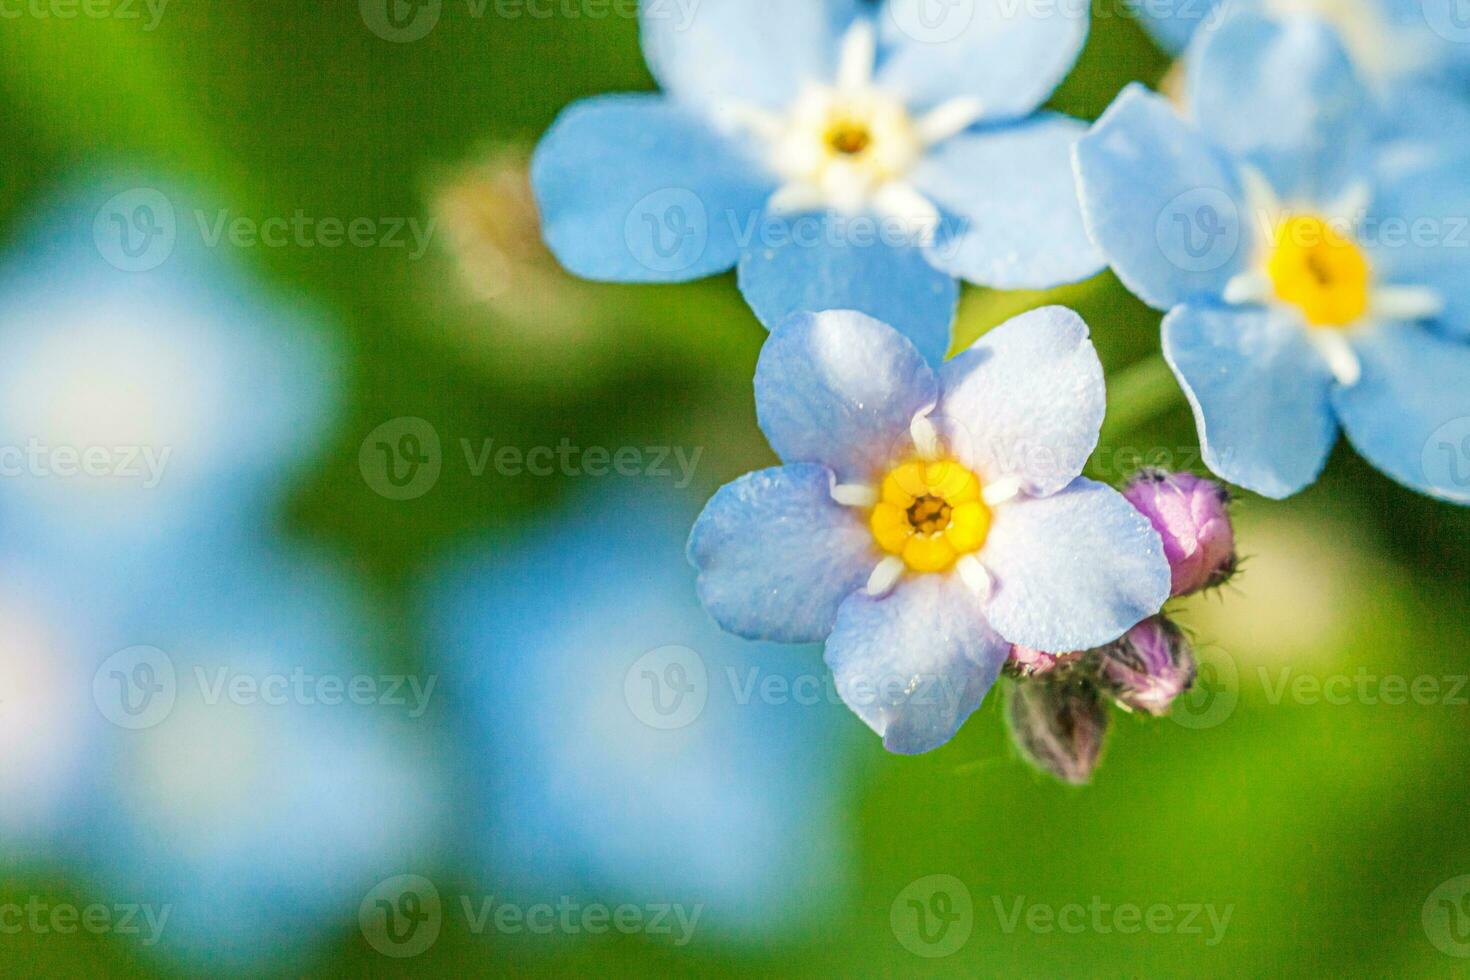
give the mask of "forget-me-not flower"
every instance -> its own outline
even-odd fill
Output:
[[[702,0],[682,23],[667,4],[643,3],[642,28],[646,58],[665,95],[608,95],[571,106],[554,125],[534,156],[532,176],[548,244],[567,268],[590,279],[644,282],[686,281],[737,266],[742,290],[762,323],[771,328],[796,311],[853,308],[892,323],[936,363],[946,353],[960,279],[998,288],[1042,288],[1086,278],[1102,267],[1081,223],[1067,157],[1082,124],[1037,109],[1071,68],[1088,33],[1086,5],[1010,6],[998,0],[941,7],[937,21],[925,0],[892,0],[876,7],[854,0]]]
[[[699,595],[721,626],[742,636],[786,642],[826,641],[826,658],[845,702],[898,753],[922,753],[948,741],[994,683],[1013,644],[1054,651],[1083,650],[1109,642],[1162,606],[1170,592],[1170,573],[1158,533],[1117,491],[1079,476],[1098,439],[1105,406],[1103,372],[1084,323],[1070,310],[1054,307],[1027,313],[997,328],[936,371],[897,330],[846,310],[795,316],[771,335],[758,362],[755,385],[759,423],[785,465],[747,475],[719,490],[693,528],[688,555],[699,571]]]
[[[190,221],[201,197],[188,190],[154,181],[144,187],[115,174],[75,186],[42,208],[0,265],[0,518],[8,529],[7,547],[70,548],[75,555],[138,556],[228,523],[247,526],[279,504],[297,463],[319,446],[333,414],[340,382],[321,322],[299,301],[287,303],[197,236],[160,237]],[[131,235],[135,249],[150,241],[158,262],[130,266],[118,235]]]
[[[699,607],[681,545],[697,503],[680,495],[614,490],[583,499],[517,542],[475,549],[434,577],[427,616],[458,739],[466,853],[485,888],[505,901],[542,902],[566,896],[578,902],[678,904],[698,935],[766,936],[821,919],[847,881],[848,844],[831,829],[842,822],[841,704],[810,671],[811,650],[770,646],[755,650],[720,632]],[[677,924],[673,944],[689,942]]]
[[[109,894],[170,909],[160,946],[196,965],[295,965],[310,937],[355,919],[363,896],[382,879],[427,866],[446,810],[436,767],[426,762],[425,700],[360,656],[379,630],[365,610],[363,597],[328,566],[287,549],[257,547],[251,550],[177,552],[170,565],[137,582],[133,601],[112,611],[91,654],[98,674],[87,691],[112,724],[95,751],[105,760],[84,804],[78,839],[90,873]]]
[[[1146,303],[1168,312],[1163,325],[1163,351],[1194,408],[1205,460],[1222,477],[1269,497],[1288,497],[1316,480],[1342,428],[1358,451],[1379,469],[1412,488],[1447,500],[1470,502],[1461,441],[1470,433],[1470,155],[1459,149],[1376,145],[1364,90],[1339,42],[1327,27],[1303,21],[1281,24],[1238,14],[1202,38],[1190,71],[1193,124],[1180,119],[1164,100],[1136,86],[1125,91],[1076,149],[1084,211],[1096,240],[1123,282]]]
[[[1193,37],[1216,26],[1235,12],[1248,12],[1283,24],[1296,19],[1313,20],[1333,29],[1365,82],[1383,96],[1400,86],[1463,84],[1470,80],[1470,23],[1459,11],[1456,0],[1150,0],[1137,4],[1141,21],[1150,34],[1170,53],[1183,53]]]

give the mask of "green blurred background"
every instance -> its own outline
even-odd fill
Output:
[[[313,975],[464,975],[1071,976],[1458,975],[1467,971],[1421,914],[1440,884],[1470,873],[1469,692],[1460,688],[1470,670],[1470,514],[1402,491],[1341,448],[1320,484],[1286,504],[1244,498],[1237,509],[1245,570],[1233,585],[1184,609],[1208,666],[1195,701],[1172,722],[1118,718],[1095,786],[1074,791],[1035,775],[1013,758],[994,697],[946,748],[920,758],[889,757],[855,718],[847,823],[830,831],[856,840],[855,887],[834,902],[841,914],[756,949],[699,938],[682,949],[648,936],[473,936],[450,916],[441,939],[419,958],[382,959],[349,923],[315,961]],[[438,217],[432,248],[420,261],[386,248],[249,248],[239,257],[284,292],[333,311],[351,360],[351,399],[330,451],[298,490],[287,521],[368,579],[395,632],[382,646],[407,670],[422,657],[410,586],[456,542],[472,531],[510,534],[570,492],[565,480],[483,475],[449,464],[433,492],[404,503],[374,494],[357,466],[364,436],[390,418],[424,417],[446,438],[533,444],[704,446],[695,486],[702,493],[772,459],[755,426],[749,379],[764,334],[737,296],[732,278],[680,287],[598,287],[561,278],[516,223],[514,170],[495,169],[527,151],[565,104],[598,92],[651,89],[632,21],[616,16],[475,16],[462,0],[447,0],[435,29],[415,43],[391,43],[370,31],[356,3],[171,1],[156,22],[140,2],[137,19],[21,16],[0,21],[0,234],[10,241],[30,205],[98,163],[163,174],[209,190],[241,216]],[[1157,352],[1157,320],[1107,276],[1045,296],[966,293],[957,344],[1028,306],[1064,301],[1085,313],[1112,377]],[[1170,66],[1131,21],[1099,17],[1084,58],[1052,105],[1094,119],[1128,80],[1158,84]],[[118,936],[0,936],[3,972],[87,976],[167,974],[171,966]],[[890,916],[904,889],[931,874],[957,878],[973,902],[969,938],[942,959],[914,955]],[[1197,444],[1183,400],[1173,395],[1157,418],[1113,418],[1093,470],[1118,481],[1140,460],[1190,464]],[[1070,904],[1230,910],[1222,938],[1201,911],[1199,933],[1010,925],[1017,903],[1059,910]],[[1284,678],[1365,675],[1376,693],[1388,677],[1442,679],[1431,703],[1390,704],[1354,693],[1341,704],[1280,688]],[[5,895],[86,896],[88,883],[33,875],[4,881]],[[490,297],[469,287],[479,256],[500,277]],[[494,246],[475,254],[477,228]]]

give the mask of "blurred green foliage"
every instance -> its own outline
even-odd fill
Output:
[[[699,942],[677,950],[650,937],[472,937],[450,924],[433,950],[406,964],[378,958],[347,920],[313,972],[328,976],[511,974],[631,976],[1103,976],[1448,975],[1462,967],[1433,947],[1419,919],[1424,900],[1440,882],[1470,872],[1465,765],[1470,706],[1275,702],[1265,678],[1290,665],[1315,674],[1463,676],[1470,668],[1470,515],[1395,487],[1341,449],[1319,486],[1289,503],[1243,502],[1245,575],[1201,617],[1251,646],[1207,655],[1235,663],[1238,703],[1228,720],[1210,729],[1117,716],[1107,759],[1093,788],[1072,791],[1035,776],[1012,758],[995,697],[945,749],[917,759],[886,756],[876,739],[864,739],[853,762],[850,818],[829,831],[859,840],[858,889],[823,927],[754,950]],[[0,23],[0,239],[9,240],[31,206],[83,168],[115,164],[203,186],[240,215],[427,217],[438,177],[504,143],[529,147],[567,102],[599,92],[651,88],[632,23],[618,18],[476,19],[452,2],[428,39],[390,44],[366,29],[355,4],[221,3],[174,0],[153,32],[136,21],[20,17]],[[749,378],[763,334],[726,279],[676,288],[586,287],[605,335],[568,343],[549,324],[511,324],[440,298],[457,287],[452,261],[438,250],[416,264],[390,249],[260,249],[237,253],[289,299],[331,310],[351,359],[352,392],[332,446],[297,494],[288,523],[362,572],[394,624],[393,655],[409,663],[420,656],[408,587],[449,545],[470,532],[520,533],[556,508],[568,481],[473,475],[451,466],[432,494],[404,504],[373,495],[357,471],[358,445],[374,426],[397,415],[428,418],[452,448],[460,437],[516,444],[704,445],[699,491],[771,459],[755,428]],[[1092,325],[1111,376],[1157,351],[1157,319],[1108,276],[1046,296],[966,294],[960,343],[1022,308],[1060,300],[1079,307]],[[1208,946],[1205,935],[1006,930],[998,906],[1092,902],[1112,904],[1209,903],[1234,910],[1223,941]],[[1291,525],[1310,529],[1296,588],[1320,598],[1340,621],[1339,641],[1302,662],[1252,617],[1295,596],[1253,592],[1252,576]],[[1062,110],[1094,118],[1129,79],[1157,83],[1169,65],[1132,22],[1100,17],[1080,66],[1053,101]],[[918,959],[895,941],[889,909],[906,884],[931,873],[957,876],[975,898],[974,934],[956,955]],[[158,973],[168,966],[121,939],[83,936],[0,936],[0,961],[6,974],[99,976]],[[1119,438],[1093,471],[1118,480],[1121,460],[1162,448],[1186,458],[1196,440],[1181,398],[1161,418]],[[2,889],[87,900],[88,884],[35,868]]]

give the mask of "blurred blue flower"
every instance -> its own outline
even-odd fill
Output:
[[[411,685],[379,670],[370,656],[380,630],[364,613],[360,597],[321,563],[290,552],[176,553],[173,565],[139,585],[134,601],[105,624],[93,653],[96,674],[89,682],[96,710],[110,721],[95,786],[78,817],[81,861],[111,897],[168,911],[159,945],[178,956],[217,967],[289,960],[311,935],[351,927],[361,899],[378,881],[435,860],[434,845],[446,814],[438,771],[424,756],[429,743],[426,681]]]
[[[205,237],[189,233],[200,197],[156,181],[145,187],[114,176],[79,187],[43,210],[0,266],[0,514],[13,547],[64,548],[76,555],[165,552],[175,541],[229,524],[245,527],[277,505],[295,464],[320,444],[337,399],[338,377],[319,324],[296,303],[286,306],[205,245]]]
[[[1103,372],[1085,325],[1072,311],[1052,306],[1002,324],[935,373],[906,338],[886,325],[849,310],[797,316],[773,333],[762,352],[755,378],[758,419],[784,466],[747,475],[718,491],[696,523],[688,547],[704,605],[723,627],[742,636],[790,642],[826,641],[826,659],[844,699],[895,753],[923,753],[948,741],[993,685],[1013,643],[1048,651],[1082,650],[1109,642],[1164,605],[1171,579],[1159,535],[1117,491],[1079,476],[1098,439],[1105,403]]]
[[[106,725],[92,701],[93,654],[98,635],[95,611],[62,586],[10,556],[0,556],[0,855],[15,862],[44,860],[63,850],[98,764],[98,747]]]
[[[1203,37],[1189,68],[1193,124],[1178,117],[1166,102],[1136,85],[1125,91],[1076,148],[1076,164],[1088,227],[1119,277],[1140,299],[1168,313],[1163,324],[1164,353],[1194,408],[1205,460],[1222,477],[1269,497],[1288,497],[1316,480],[1342,427],[1359,452],[1379,469],[1408,486],[1443,499],[1470,503],[1470,481],[1458,469],[1465,461],[1450,451],[1470,429],[1470,281],[1463,270],[1470,241],[1470,147],[1385,145],[1375,140],[1365,92],[1340,44],[1328,28],[1299,20],[1285,25],[1239,14]]]
[[[1387,95],[1406,85],[1412,90],[1462,85],[1470,80],[1470,25],[1456,7],[1458,0],[1225,0],[1148,0],[1137,5],[1142,23],[1165,50],[1176,55],[1184,51],[1192,38],[1215,27],[1234,13],[1241,12],[1275,21],[1282,26],[1304,21],[1316,22],[1334,31],[1359,73],[1378,94]]]
[[[667,94],[602,96],[570,107],[547,134],[533,160],[532,176],[547,242],[566,268],[585,277],[609,281],[664,282],[693,280],[737,266],[741,290],[767,328],[804,309],[853,308],[890,322],[935,363],[947,352],[958,293],[955,277],[998,288],[1041,288],[1086,278],[1102,267],[1081,223],[1067,154],[1084,127],[1072,119],[1036,111],[1073,65],[1087,34],[1087,4],[1011,7],[999,0],[929,9],[926,0],[892,0],[874,7],[855,0],[705,0],[679,18],[672,4],[643,3],[641,23],[647,63]]]
[[[456,781],[475,878],[503,902],[675,903],[698,916],[697,931],[739,939],[766,936],[820,923],[841,899],[851,867],[843,819],[841,703],[823,682],[812,650],[742,645],[715,628],[696,602],[681,543],[694,507],[683,497],[620,490],[580,501],[514,545],[475,550],[434,577],[428,586],[427,617],[461,749]]]

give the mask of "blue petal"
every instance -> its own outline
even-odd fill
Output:
[[[938,237],[929,261],[961,278],[990,287],[1006,289],[1043,289],[1089,277],[1103,268],[1103,260],[1088,236],[1081,215],[1071,157],[1073,145],[1086,130],[1085,124],[1061,116],[1049,115],[995,131],[961,135],[942,144],[919,164],[912,182],[958,224],[955,233]]]
[[[1025,313],[990,331],[966,351],[946,363],[941,372],[941,415],[949,448],[988,482],[1007,474],[1021,477],[1033,494],[1047,495],[1062,489],[1078,476],[1097,443],[1105,411],[1104,373],[1084,321],[1074,312],[1062,307],[1048,307]]]
[[[986,119],[1019,118],[1030,114],[1048,98],[1077,61],[1088,33],[1087,3],[1018,4],[1003,0],[888,0],[881,16],[882,53],[878,76],[880,84],[900,92],[916,108],[930,107],[958,97],[979,98]]]
[[[1421,326],[1388,325],[1355,343],[1364,372],[1357,386],[1336,388],[1332,397],[1350,442],[1369,462],[1400,483],[1431,496],[1470,505],[1470,344],[1440,338]]]
[[[1320,473],[1335,442],[1338,430],[1328,396],[1334,380],[1324,360],[1306,337],[1306,327],[1260,308],[1230,309],[1180,307],[1166,316],[1163,327],[1164,354],[1193,407],[1205,462],[1221,477],[1265,496],[1281,500],[1310,485]]]
[[[841,37],[857,15],[862,3],[854,0],[642,0],[640,15],[644,53],[652,74],[669,94],[680,100],[713,105],[735,101],[780,108],[795,98],[804,84],[830,84],[835,77]]]
[[[1061,492],[1045,498],[1023,499],[995,508],[990,535],[979,557],[994,579],[994,590],[985,611],[995,630],[1012,643],[1052,652],[1085,650],[1111,642],[1140,621],[1158,612],[1170,596],[1171,574],[1160,537],[1145,517],[1112,488],[1081,478]]]
[[[531,176],[547,244],[569,271],[589,279],[624,282],[667,282],[692,280],[730,269],[740,255],[737,239],[742,223],[759,213],[774,183],[740,154],[738,149],[688,110],[653,95],[617,95],[585,100],[564,111],[533,155]]]
[[[1088,230],[1123,283],[1148,304],[1163,311],[1192,298],[1217,297],[1249,259],[1251,228],[1246,218],[1241,187],[1234,163],[1195,128],[1184,122],[1163,99],[1137,84],[1129,86],[1076,146],[1075,154],[1082,208]]]
[[[1470,145],[1463,134],[1457,137],[1459,145],[1403,145],[1377,161],[1378,186],[1364,226],[1374,233],[1365,240],[1377,279],[1388,284],[1432,287],[1446,303],[1441,320],[1446,330],[1470,338],[1470,277],[1465,270],[1470,263]]]
[[[1271,20],[1252,12],[1233,15],[1215,29],[1201,33],[1191,54],[1190,105],[1200,129],[1229,151],[1259,169],[1281,197],[1324,201],[1340,192],[1371,130],[1370,96],[1359,79],[1334,27],[1308,16]]]
[[[890,595],[879,600],[859,591],[842,604],[824,656],[833,673],[837,690],[849,707],[881,737],[890,753],[915,754],[931,751],[950,740],[992,687],[1009,652],[1008,645],[987,624],[978,601],[956,575],[926,574],[904,578]]]
[[[1453,88],[1432,82],[1408,81],[1390,86],[1382,95],[1383,110],[1377,114],[1377,137],[1382,141],[1407,140],[1438,148],[1450,143],[1462,148],[1470,146],[1470,101]]]
[[[846,311],[796,315],[772,334],[761,352],[754,378],[757,418],[771,445],[783,461],[821,463],[833,470],[842,482],[873,483],[892,460],[913,450],[908,435],[913,416],[933,406],[939,397],[937,377],[913,345],[897,331],[862,314]]]
[[[746,638],[796,644],[821,641],[831,631],[841,601],[865,583],[880,558],[860,511],[836,504],[831,497],[832,473],[820,465],[800,464],[750,473],[717,491],[693,526],[688,548],[689,560],[699,572],[697,590],[702,604],[723,629]]]
[[[907,241],[876,217],[811,214],[792,218],[767,218],[758,231],[762,240],[741,258],[738,279],[743,295],[763,324],[772,330],[796,313],[834,309],[856,310],[887,323],[906,335],[932,364],[940,363],[948,351],[960,288],[951,275],[935,268],[918,245]]]

